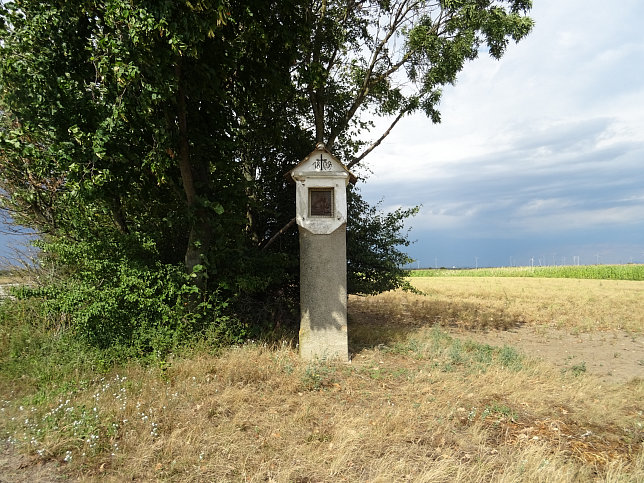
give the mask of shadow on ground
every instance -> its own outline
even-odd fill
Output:
[[[368,297],[350,296],[348,305],[349,329],[349,343],[351,352],[357,352],[363,349],[376,347],[382,344],[388,345],[405,339],[412,333],[424,327],[458,328],[473,331],[505,331],[520,327],[525,321],[517,319],[516,315],[501,309],[492,310],[473,303],[455,300],[447,302],[423,297],[408,297],[399,299],[382,297]]]

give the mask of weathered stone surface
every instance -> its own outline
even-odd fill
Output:
[[[355,183],[356,177],[334,156],[325,148],[323,143],[319,143],[315,150],[311,153],[288,173],[291,179],[296,183],[296,218],[298,226],[303,227],[315,234],[329,234],[347,222],[347,211],[346,188],[349,182]],[[316,215],[310,204],[310,192],[322,189],[333,189],[332,206],[328,211],[329,215],[325,216]]]
[[[301,318],[299,338],[300,357],[308,360],[317,359],[333,359],[348,360],[347,309],[346,224],[342,224],[339,228],[327,235],[313,234],[305,228],[299,226],[300,250],[300,288]]]

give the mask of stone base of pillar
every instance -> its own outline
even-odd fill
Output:
[[[299,338],[299,348],[301,357],[308,360],[317,359],[336,359],[348,362],[347,303],[346,225],[344,224],[330,234],[314,234],[299,226],[300,253],[300,300],[301,316]]]

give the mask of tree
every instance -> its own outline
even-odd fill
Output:
[[[32,191],[26,197],[15,196],[11,199],[41,213],[36,221],[45,233],[74,231],[69,225],[79,221],[65,218],[68,209],[54,210],[51,204],[55,193],[67,207],[73,201],[110,219],[121,234],[128,234],[134,226],[146,233],[161,233],[160,227],[144,227],[152,203],[160,201],[160,209],[177,215],[164,221],[173,232],[172,252],[182,245],[186,269],[192,271],[217,237],[217,218],[227,212],[234,218],[244,199],[235,143],[252,104],[289,87],[288,70],[278,68],[267,59],[280,58],[283,67],[294,54],[284,47],[292,40],[269,44],[266,30],[284,22],[280,17],[290,10],[290,2],[283,2],[283,9],[270,8],[264,1],[246,2],[232,10],[222,2],[143,2],[135,7],[120,1],[68,1],[50,4],[26,1],[6,4],[2,71],[3,101],[14,128],[5,133],[5,146],[11,146],[16,185],[24,178],[24,162],[42,165],[43,173],[30,167],[28,175],[36,176],[26,188]],[[34,194],[43,195],[36,204],[32,202]],[[57,185],[43,186],[44,179]]]
[[[307,95],[314,121],[316,142],[324,141],[330,150],[338,141],[340,146],[354,147],[361,131],[369,126],[362,114],[393,116],[392,127],[406,114],[422,109],[435,123],[441,120],[437,108],[441,95],[441,86],[455,82],[466,61],[475,59],[482,50],[497,58],[501,57],[510,40],[518,41],[530,33],[533,23],[526,13],[531,7],[530,0],[397,0],[363,1],[354,0],[336,1],[319,0],[310,2],[306,14],[311,34],[299,59],[295,81],[299,91]],[[356,158],[347,157],[349,168],[359,162],[371,148]]]
[[[304,42],[293,73],[293,82],[299,94],[308,105],[304,115],[311,120],[310,130],[315,133],[315,142],[324,142],[350,169],[357,165],[382,142],[404,116],[421,110],[435,123],[440,122],[439,105],[444,84],[453,84],[466,62],[485,52],[498,59],[502,56],[510,40],[519,41],[531,31],[533,24],[527,13],[531,7],[531,0],[375,0],[371,1],[349,0],[340,1],[314,0],[306,3],[304,17],[309,35]],[[371,129],[375,115],[390,118],[390,126],[369,145],[364,137]]]
[[[268,112],[283,112],[292,89],[289,70],[296,52],[298,29],[282,29],[276,42],[269,41],[268,31],[278,25],[293,25],[298,5],[285,1],[277,8],[266,2],[138,2],[73,0],[48,3],[25,1],[2,4],[0,90],[3,127],[0,136],[0,157],[4,205],[16,222],[37,228],[42,235],[44,260],[68,275],[53,296],[90,340],[130,339],[136,328],[130,322],[134,313],[148,313],[151,323],[184,325],[191,312],[201,311],[202,319],[212,320],[211,307],[223,307],[213,296],[225,299],[286,283],[278,268],[284,257],[271,253],[259,258],[247,215],[254,206],[249,192],[256,180],[247,176],[244,161],[255,152],[253,143],[274,137],[284,117],[268,127]],[[182,278],[164,266],[182,264],[198,292],[183,288]],[[255,137],[246,126],[262,121],[266,127]],[[151,314],[144,299],[154,299],[162,309]],[[188,311],[175,298],[188,296]],[[100,333],[111,326],[111,334]]]
[[[403,116],[422,109],[437,123],[441,86],[454,81],[466,62],[485,50],[499,58],[510,39],[519,40],[530,31],[529,0],[496,0],[286,0],[278,2],[225,0],[158,1],[90,0],[18,0],[0,5],[0,157],[2,204],[16,222],[40,231],[45,259],[81,287],[82,297],[62,299],[65,312],[76,314],[90,333],[101,321],[85,318],[95,308],[91,290],[113,288],[115,322],[149,305],[125,304],[125,299],[158,297],[161,310],[147,313],[162,326],[200,314],[196,327],[213,320],[212,307],[223,308],[225,299],[236,301],[235,312],[249,318],[261,309],[273,317],[275,301],[290,300],[297,291],[297,236],[286,228],[292,219],[295,193],[282,176],[321,140],[351,168],[375,148]],[[412,211],[399,211],[387,217],[372,210],[354,193],[355,215],[350,228],[349,263],[360,274],[353,285],[363,294],[401,285],[403,255],[395,246],[406,244],[401,221]],[[375,116],[390,116],[391,127],[368,145],[365,140]],[[190,284],[174,269],[182,265]]]

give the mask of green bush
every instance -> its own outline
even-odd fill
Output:
[[[113,249],[108,255],[96,251],[97,244],[59,244],[44,244],[45,260],[57,267],[74,268],[64,276],[48,280],[44,287],[23,291],[23,297],[41,297],[49,320],[91,345],[100,349],[117,348],[131,356],[139,357],[152,354],[156,357],[161,357],[201,335],[207,335],[222,344],[240,342],[245,336],[245,326],[231,316],[228,309],[229,297],[224,290],[210,288],[206,296],[191,281],[195,274],[185,274],[182,266],[147,261],[145,256],[119,256],[117,245],[107,244],[103,250]],[[136,249],[145,252],[154,248],[141,246]]]
[[[348,203],[349,217],[347,225],[347,277],[348,291],[352,294],[371,295],[400,288],[416,291],[405,279],[410,271],[401,268],[413,261],[400,249],[410,245],[405,224],[411,217],[418,213],[419,207],[408,209],[398,209],[386,214],[379,210],[379,204],[372,206],[363,200],[357,189],[353,188],[348,191]]]

